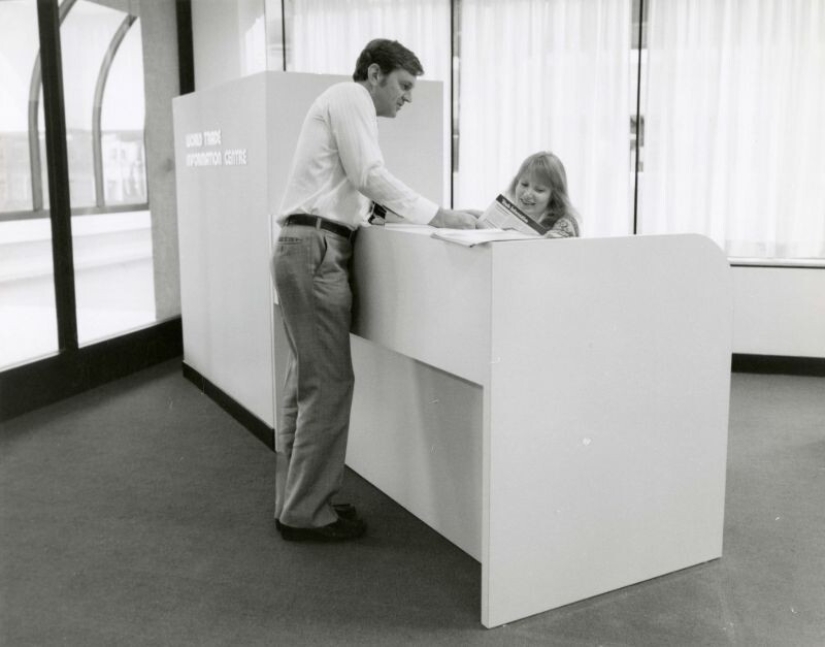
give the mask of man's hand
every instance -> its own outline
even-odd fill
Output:
[[[440,207],[437,213],[428,224],[434,227],[445,228],[468,229],[473,229],[477,227],[477,217],[473,214],[467,211],[463,211],[441,208]]]

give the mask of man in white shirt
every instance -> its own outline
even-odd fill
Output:
[[[442,208],[409,188],[386,169],[378,141],[377,116],[393,118],[411,97],[416,79],[424,71],[416,55],[396,41],[377,39],[369,42],[358,58],[352,81],[334,85],[319,96],[309,110],[301,131],[278,221],[282,228],[274,256],[273,271],[289,347],[282,416],[276,437],[276,523],[284,540],[344,541],[362,536],[367,527],[352,505],[332,503],[342,484],[354,380],[349,341],[352,298],[349,275],[353,241],[359,226],[365,221],[373,202],[411,222],[443,227],[474,228],[477,220],[473,214]]]

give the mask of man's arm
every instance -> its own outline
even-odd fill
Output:
[[[478,219],[472,212],[448,209],[440,207],[434,217],[428,223],[430,226],[442,228],[473,229],[477,227]]]
[[[377,123],[373,106],[368,96],[356,89],[356,83],[341,95],[338,101],[330,104],[329,113],[331,129],[338,145],[339,156],[346,175],[358,191],[370,199],[402,217],[407,222],[426,224],[436,227],[461,228],[475,228],[477,220],[471,213],[443,208],[409,188],[386,169],[378,141]]]
[[[328,106],[328,114],[331,131],[336,143],[341,164],[348,179],[358,192],[402,217],[406,222],[426,224],[437,211],[438,205],[413,190],[393,175],[385,166],[383,157],[378,141],[377,119],[374,106],[367,92],[356,83],[338,85],[338,92]]]

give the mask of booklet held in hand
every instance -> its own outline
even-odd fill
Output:
[[[538,236],[544,235],[548,229],[522,212],[516,205],[505,196],[500,193],[479,219],[479,223],[485,227],[516,231],[523,234]]]
[[[520,211],[509,199],[502,195],[498,196],[478,219],[479,228],[474,230],[437,229],[432,233],[432,237],[451,242],[468,247],[490,242],[528,239],[542,236],[548,229]]]

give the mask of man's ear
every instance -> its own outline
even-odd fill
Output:
[[[371,85],[376,86],[380,83],[383,77],[383,74],[380,67],[376,62],[368,66],[367,73],[367,78]]]

